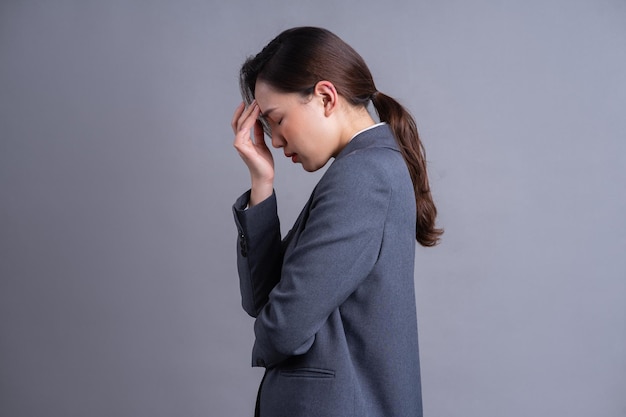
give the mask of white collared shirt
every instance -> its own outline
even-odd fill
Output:
[[[387,124],[386,122],[381,122],[376,124],[361,130],[351,137],[350,141],[360,134],[368,130]]]

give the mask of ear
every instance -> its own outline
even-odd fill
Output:
[[[318,82],[315,86],[313,96],[314,94],[314,100],[319,100],[320,105],[323,106],[325,116],[328,117],[337,110],[339,102],[339,96],[335,87],[334,84],[329,81],[324,80]]]

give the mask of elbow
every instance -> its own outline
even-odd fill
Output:
[[[255,322],[254,329],[257,342],[279,355],[288,357],[302,355],[308,352],[311,348],[316,339],[316,335],[306,336],[295,329],[290,331],[272,326],[266,326],[263,322],[264,315],[260,312]]]
[[[273,344],[277,352],[283,355],[288,356],[297,356],[305,354],[310,350],[315,340],[315,335],[314,335],[305,340],[303,344],[301,341],[291,340],[280,340],[280,338],[277,340],[273,340]]]
[[[261,309],[262,311],[262,307],[257,304],[252,300],[247,300],[246,298],[242,298],[242,307],[245,312],[251,317],[253,318],[257,318],[260,313]]]

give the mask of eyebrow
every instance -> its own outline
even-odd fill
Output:
[[[276,110],[276,108],[270,108],[270,109],[262,113],[261,114],[260,116],[264,118],[267,118],[272,112]]]

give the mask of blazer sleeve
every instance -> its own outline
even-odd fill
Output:
[[[261,310],[255,322],[254,328],[256,337],[252,361],[253,366],[271,367],[294,355],[301,355],[309,350],[315,339],[315,335],[333,311],[339,307],[369,274],[377,261],[381,249],[383,232],[391,195],[391,185],[384,167],[372,158],[360,157],[358,152],[335,161],[318,185],[306,224],[296,243],[284,259],[280,281],[270,294],[268,303]]]
[[[283,254],[275,193],[264,201],[246,210],[249,201],[250,190],[238,198],[233,207],[233,212],[238,231],[237,265],[240,282],[240,288],[243,309],[252,317],[256,317],[261,309],[267,302],[269,293],[280,279]]]

